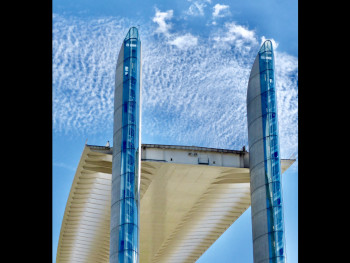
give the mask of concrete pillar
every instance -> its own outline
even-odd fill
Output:
[[[249,153],[249,162],[251,182],[251,203],[253,246],[253,253],[254,263],[263,263],[286,262],[286,257],[284,235],[283,208],[281,182],[281,168],[279,150],[277,107],[274,70],[274,55],[271,41],[267,40],[263,44],[254,62],[251,72],[248,84],[247,99],[247,106]]]
[[[134,263],[139,262],[139,210],[140,204],[139,200],[140,180],[140,158],[141,144],[140,139],[141,131],[140,100],[141,94],[140,90],[141,82],[141,43],[137,28],[131,27],[124,40],[119,54],[117,63],[115,84],[114,107],[113,144],[112,175],[111,206],[110,237],[110,263]]]

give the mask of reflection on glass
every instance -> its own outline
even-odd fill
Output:
[[[277,110],[276,96],[274,80],[274,56],[271,41],[265,41],[259,52],[259,67],[260,73],[261,103],[263,130],[265,176],[266,198],[268,233],[270,262],[285,262],[284,247],[284,233],[283,220],[282,197],[280,178],[281,171],[279,153],[278,131]]]
[[[120,201],[119,250],[118,258],[120,263],[130,262],[135,263],[139,261],[139,251],[138,247],[139,241],[139,184],[138,157],[140,121],[140,116],[139,112],[140,108],[140,50],[141,44],[137,29],[133,27],[131,27],[124,41],[123,93],[122,98],[123,109],[122,114],[122,130],[120,184]]]

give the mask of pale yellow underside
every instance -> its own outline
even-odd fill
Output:
[[[140,263],[171,262],[195,262],[250,205],[250,187],[249,168],[240,168],[200,165],[183,164],[149,161],[141,161],[140,208]],[[112,154],[94,152],[87,145],[83,152],[71,189],[63,219],[57,252],[56,262],[109,262],[110,215]],[[282,160],[282,173],[292,164],[295,160]]]

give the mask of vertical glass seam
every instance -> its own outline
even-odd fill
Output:
[[[121,110],[122,122],[121,127],[117,130],[121,132],[121,137],[120,150],[121,154],[120,171],[120,194],[119,198],[120,208],[119,230],[118,259],[118,263],[131,262],[135,263],[139,261],[139,175],[138,169],[139,165],[138,151],[140,136],[139,132],[140,114],[140,109],[139,105],[140,97],[140,60],[139,56],[141,43],[139,39],[137,29],[131,27],[123,43],[124,54],[123,61],[122,80],[123,89]],[[136,34],[137,38],[134,37]]]
[[[284,237],[283,214],[280,175],[281,173],[280,166],[275,164],[275,162],[280,162],[279,150],[278,129],[275,86],[274,85],[274,59],[271,41],[265,41],[259,53],[260,88],[261,100],[261,105],[262,115],[265,114],[266,118],[262,117],[264,157],[265,175],[266,198],[268,234],[269,260],[271,262],[276,262],[277,258],[281,257],[284,263]],[[276,138],[274,140],[270,140],[271,129]],[[269,113],[276,113],[270,118]],[[280,186],[275,189],[274,183]],[[267,45],[271,46],[269,51]],[[277,206],[275,205],[276,199],[278,204]],[[271,174],[274,170],[274,176]],[[272,55],[269,57],[266,55]]]

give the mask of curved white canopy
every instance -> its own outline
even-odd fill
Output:
[[[157,262],[195,262],[221,235],[250,205],[250,181],[248,163],[249,153],[241,151],[236,151],[198,147],[155,145],[142,145],[140,205],[140,263]],[[62,223],[57,252],[56,262],[109,262],[110,215],[112,158],[112,149],[108,147],[85,145],[73,182],[67,203]],[[282,173],[296,160],[282,160]]]

